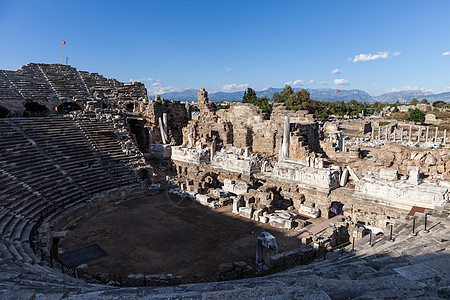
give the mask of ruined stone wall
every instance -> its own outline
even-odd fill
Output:
[[[278,154],[283,134],[283,124],[285,116],[289,116],[291,120],[291,135],[292,139],[291,148],[292,158],[303,158],[310,152],[315,151],[319,151],[319,145],[318,126],[313,116],[308,114],[307,111],[290,111],[281,103],[274,104],[273,111],[269,119],[265,119],[264,113],[257,107],[248,103],[233,103],[229,109],[215,112],[211,111],[208,106],[207,95],[204,90],[199,93],[199,101],[200,115],[194,117],[183,131],[183,141],[187,144],[189,133],[193,133],[194,141],[209,146],[212,140],[216,140],[218,147],[230,145],[240,148],[244,148],[248,147],[252,152],[263,153],[269,155]]]
[[[166,113],[167,115],[169,139],[175,145],[179,145],[183,143],[183,129],[188,123],[190,118],[188,106],[178,101],[166,101],[160,102],[154,101],[150,101],[147,107],[142,113],[142,115],[148,118],[148,126],[151,143],[161,142],[161,135],[158,118],[163,118],[163,114]]]

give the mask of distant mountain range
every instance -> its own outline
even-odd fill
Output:
[[[440,101],[450,102],[450,92],[435,94],[431,92],[425,92],[418,90],[409,90],[387,93],[377,96],[372,96],[363,90],[355,89],[347,90],[341,89],[339,93],[334,89],[326,88],[324,89],[307,89],[310,93],[311,99],[325,101],[346,101],[355,100],[361,102],[372,102],[376,101],[381,102],[409,102],[414,98],[420,100],[426,98],[429,102]],[[167,93],[160,95],[165,99],[183,101],[196,101],[198,90],[196,89],[189,89],[184,91]],[[221,92],[209,93],[208,96],[210,101],[241,101],[244,91],[239,91],[237,92]],[[265,97],[271,98],[275,92],[279,92],[283,88],[270,88],[260,91],[256,91],[258,97],[267,96]],[[295,88],[296,91],[301,89]]]

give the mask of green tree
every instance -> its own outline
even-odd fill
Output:
[[[427,99],[423,99],[419,102],[422,104],[428,104],[428,103]]]
[[[307,110],[311,113],[315,113],[318,107],[318,102],[310,99],[310,93],[305,89],[295,92],[290,85],[286,85],[282,91],[274,93],[272,100],[277,103],[284,103],[289,110]]]
[[[414,97],[411,101],[412,106],[413,105],[416,105],[420,102],[415,98]]]
[[[252,103],[256,102],[257,98],[256,93],[252,88],[248,88],[244,93],[242,102],[245,103]]]
[[[265,97],[265,96],[261,98],[257,98],[256,93],[252,88],[248,88],[244,93],[242,102],[245,103],[250,103],[260,108],[264,113],[269,114],[271,113],[272,109],[272,105],[273,104],[269,103],[269,98]]]
[[[410,121],[417,123],[423,123],[425,120],[425,113],[418,109],[411,109],[413,110],[409,110],[409,118],[408,116],[407,120]]]
[[[446,102],[442,101],[436,101],[432,103],[432,106],[437,108],[441,108],[445,106],[446,104]]]

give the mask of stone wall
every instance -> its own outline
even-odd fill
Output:
[[[148,105],[140,113],[147,118],[147,123],[146,127],[148,128],[150,137],[151,143],[160,142],[162,141],[161,136],[161,132],[159,126],[159,118],[163,118],[163,114],[167,113],[168,131],[169,141],[174,145],[179,145],[183,143],[183,128],[188,124],[190,117],[189,106],[178,101],[149,101]]]
[[[212,140],[216,140],[218,148],[230,145],[240,148],[248,147],[250,151],[269,155],[278,154],[283,134],[283,124],[285,116],[289,116],[291,121],[291,134],[292,138],[291,149],[292,157],[297,158],[304,158],[310,151],[319,151],[319,139],[317,130],[318,126],[313,116],[304,111],[289,111],[283,104],[275,103],[269,119],[265,119],[264,113],[257,107],[248,103],[232,103],[230,108],[226,110],[212,111],[208,106],[207,95],[206,91],[202,90],[199,93],[199,101],[200,115],[194,117],[183,130],[183,141],[187,143],[189,133],[192,133],[195,142],[199,141],[201,144],[209,146]]]

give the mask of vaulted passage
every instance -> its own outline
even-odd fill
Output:
[[[49,112],[49,111],[45,106],[38,104],[34,102],[29,102],[24,105],[26,109],[23,114],[25,118],[26,117],[40,117],[47,116]]]
[[[10,113],[10,111],[9,110],[5,108],[0,106],[0,118],[4,118],[9,117]]]

